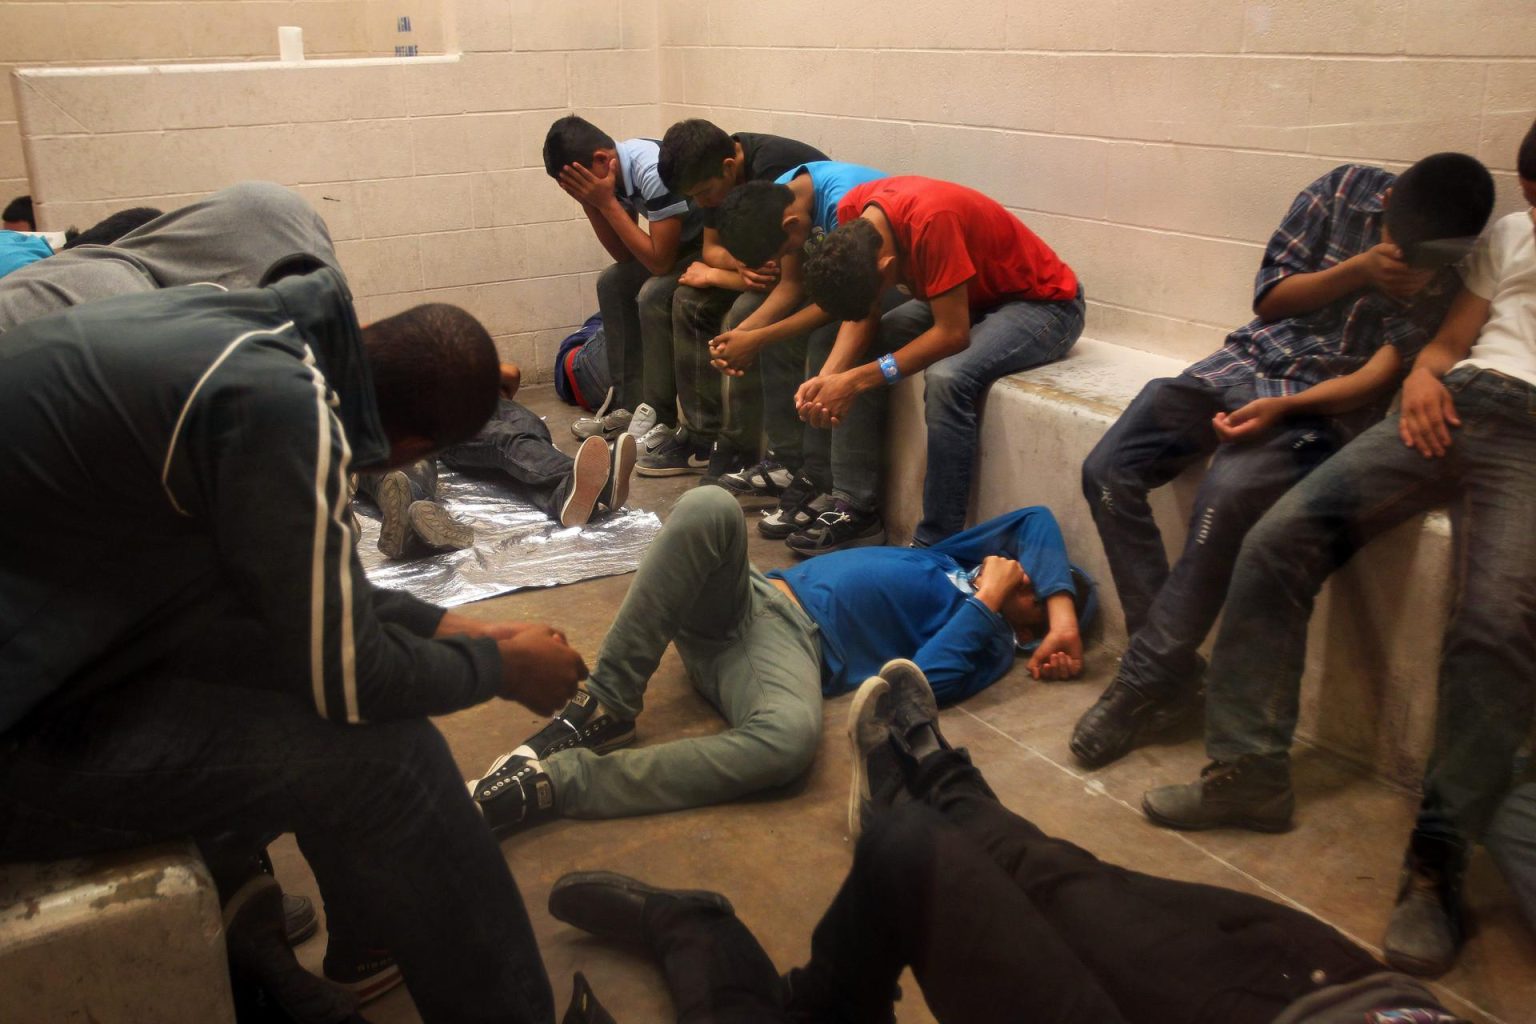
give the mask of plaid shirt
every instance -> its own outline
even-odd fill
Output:
[[[1313,312],[1266,323],[1257,318],[1229,335],[1223,349],[1191,366],[1187,372],[1218,386],[1252,383],[1261,398],[1296,394],[1320,382],[1356,371],[1384,344],[1394,345],[1408,361],[1432,338],[1461,284],[1455,269],[1445,268],[1418,294],[1404,302],[1367,287],[1344,296]],[[1396,178],[1390,171],[1361,165],[1343,165],[1318,179],[1299,194],[1267,246],[1255,283],[1255,304],[1280,281],[1292,274],[1323,271],[1380,243],[1384,194]]]

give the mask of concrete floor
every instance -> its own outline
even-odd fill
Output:
[[[989,690],[943,715],[943,728],[954,745],[968,747],[1005,805],[1105,858],[1147,872],[1241,889],[1299,905],[1374,950],[1391,908],[1402,844],[1412,821],[1415,797],[1365,778],[1349,765],[1311,748],[1297,753],[1298,822],[1293,831],[1277,837],[1236,831],[1185,835],[1152,827],[1139,811],[1141,793],[1150,785],[1195,778],[1204,760],[1197,735],[1144,749],[1101,771],[1083,772],[1066,749],[1071,726],[1114,674],[1114,653],[1090,647],[1086,677],[1070,683],[1035,683],[1019,667]],[[755,801],[645,818],[598,822],[561,821],[508,840],[502,845],[530,911],[561,1010],[569,996],[571,972],[581,969],[620,1024],[657,1024],[675,1019],[659,974],[642,956],[586,937],[547,916],[548,888],[566,870],[616,869],[662,885],[715,888],[727,894],[781,970],[805,961],[812,928],[847,870],[851,854],[844,817],[849,765],[844,729],[849,696],[827,702],[821,755],[803,782]],[[1473,1021],[1536,1024],[1536,938],[1520,918],[1491,863],[1480,850],[1470,876],[1469,897],[1476,928],[1456,968],[1439,983],[1447,1004]],[[621,575],[481,602],[462,610],[486,618],[538,619],[558,624],[591,661],[631,578]],[[517,704],[495,701],[439,721],[467,778],[543,724]],[[674,651],[668,653],[652,683],[638,728],[640,744],[714,731],[720,719],[690,688]],[[672,505],[698,478],[635,479],[630,502],[666,516]],[[568,425],[575,415],[545,388],[519,396],[547,418],[558,444],[573,451]],[[316,897],[313,880],[289,837],[272,851],[285,888]],[[404,1024],[420,1020],[402,987],[364,1011],[378,1024]],[[909,976],[896,1018],[903,1024],[933,1021]],[[763,541],[753,533],[752,559],[762,569],[792,561],[782,544]],[[299,947],[300,961],[318,971],[324,934]]]

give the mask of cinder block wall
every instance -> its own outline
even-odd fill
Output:
[[[519,361],[530,379],[548,379],[559,338],[595,311],[594,277],[607,261],[578,207],[543,172],[540,153],[544,132],[554,118],[574,108],[620,137],[659,131],[655,0],[586,0],[582,5],[537,4],[529,0],[429,0],[418,4],[417,35],[435,15],[452,56],[377,61],[314,62],[305,67],[253,66],[84,73],[51,69],[23,73],[14,79],[33,180],[47,228],[87,223],[123,206],[149,204],[170,208],[241,178],[264,178],[299,188],[327,218],[365,320],[385,316],[423,300],[463,304],[487,323],[505,357]]]
[[[1089,335],[1192,360],[1213,349],[1232,326],[1245,320],[1261,247],[1296,191],[1321,172],[1351,159],[1400,167],[1431,151],[1454,149],[1476,154],[1498,173],[1502,210],[1515,208],[1514,147],[1536,114],[1536,7],[1525,0],[982,0],[779,0],[772,4],[662,4],[660,24],[663,121],[701,114],[732,130],[769,130],[805,138],[840,158],[862,161],[892,172],[922,173],[972,184],[1012,207],[1082,273],[1091,303]]]
[[[277,56],[276,26],[297,25],[304,29],[306,50],[312,56],[345,57],[394,54],[399,16],[412,16],[411,40],[423,54],[443,52],[441,0],[118,0],[112,3],[0,0],[0,75],[8,76],[13,66],[75,66],[149,61],[250,59]],[[0,203],[30,191],[11,90],[0,90]]]
[[[1074,264],[1088,285],[1091,336],[1188,360],[1207,353],[1245,317],[1262,244],[1298,188],[1341,160],[1401,165],[1436,149],[1475,152],[1498,172],[1502,209],[1514,209],[1513,149],[1536,113],[1536,22],[1528,0],[995,0],[809,0],[703,5],[670,0],[416,0],[418,34],[438,32],[453,59],[392,62],[388,67],[323,67],[87,78],[34,76],[18,81],[35,190],[44,200],[45,225],[58,228],[137,201],[178,202],[241,177],[267,177],[301,188],[332,223],[366,318],[428,298],[461,302],[487,321],[506,353],[546,380],[554,343],[595,308],[591,278],[607,262],[577,210],[540,171],[538,151],[544,127],[567,108],[585,113],[617,136],[658,133],[679,116],[708,115],[730,130],[769,130],[802,137],[843,158],[966,182],[1001,198]],[[188,8],[229,34],[249,19],[266,25],[253,47],[269,48],[270,27],[329,3],[91,4],[0,1],[0,10],[27,9],[27,30],[0,34],[5,48],[84,33],[78,49],[48,55],[71,63],[128,40],[116,29],[91,44],[84,11]],[[207,43],[207,32],[182,29],[154,35],[186,48]],[[361,12],[389,30],[403,0]]]

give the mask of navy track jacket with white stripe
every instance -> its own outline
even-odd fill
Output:
[[[446,713],[484,701],[501,688],[500,657],[492,640],[430,639],[443,610],[368,584],[358,563],[347,507],[350,466],[380,463],[389,451],[347,286],[335,271],[321,270],[264,288],[226,292],[213,285],[180,287],[92,302],[11,330],[0,353],[0,517],[9,539],[0,548],[0,734],[11,729],[45,699],[72,699],[146,673],[178,673],[217,684],[249,685],[289,691],[335,722],[358,722]]]

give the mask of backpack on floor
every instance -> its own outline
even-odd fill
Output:
[[[594,314],[579,328],[563,340],[558,350],[554,371],[554,378],[557,395],[565,402],[592,411],[601,404],[611,384],[606,359],[606,341],[603,329],[601,314]]]

